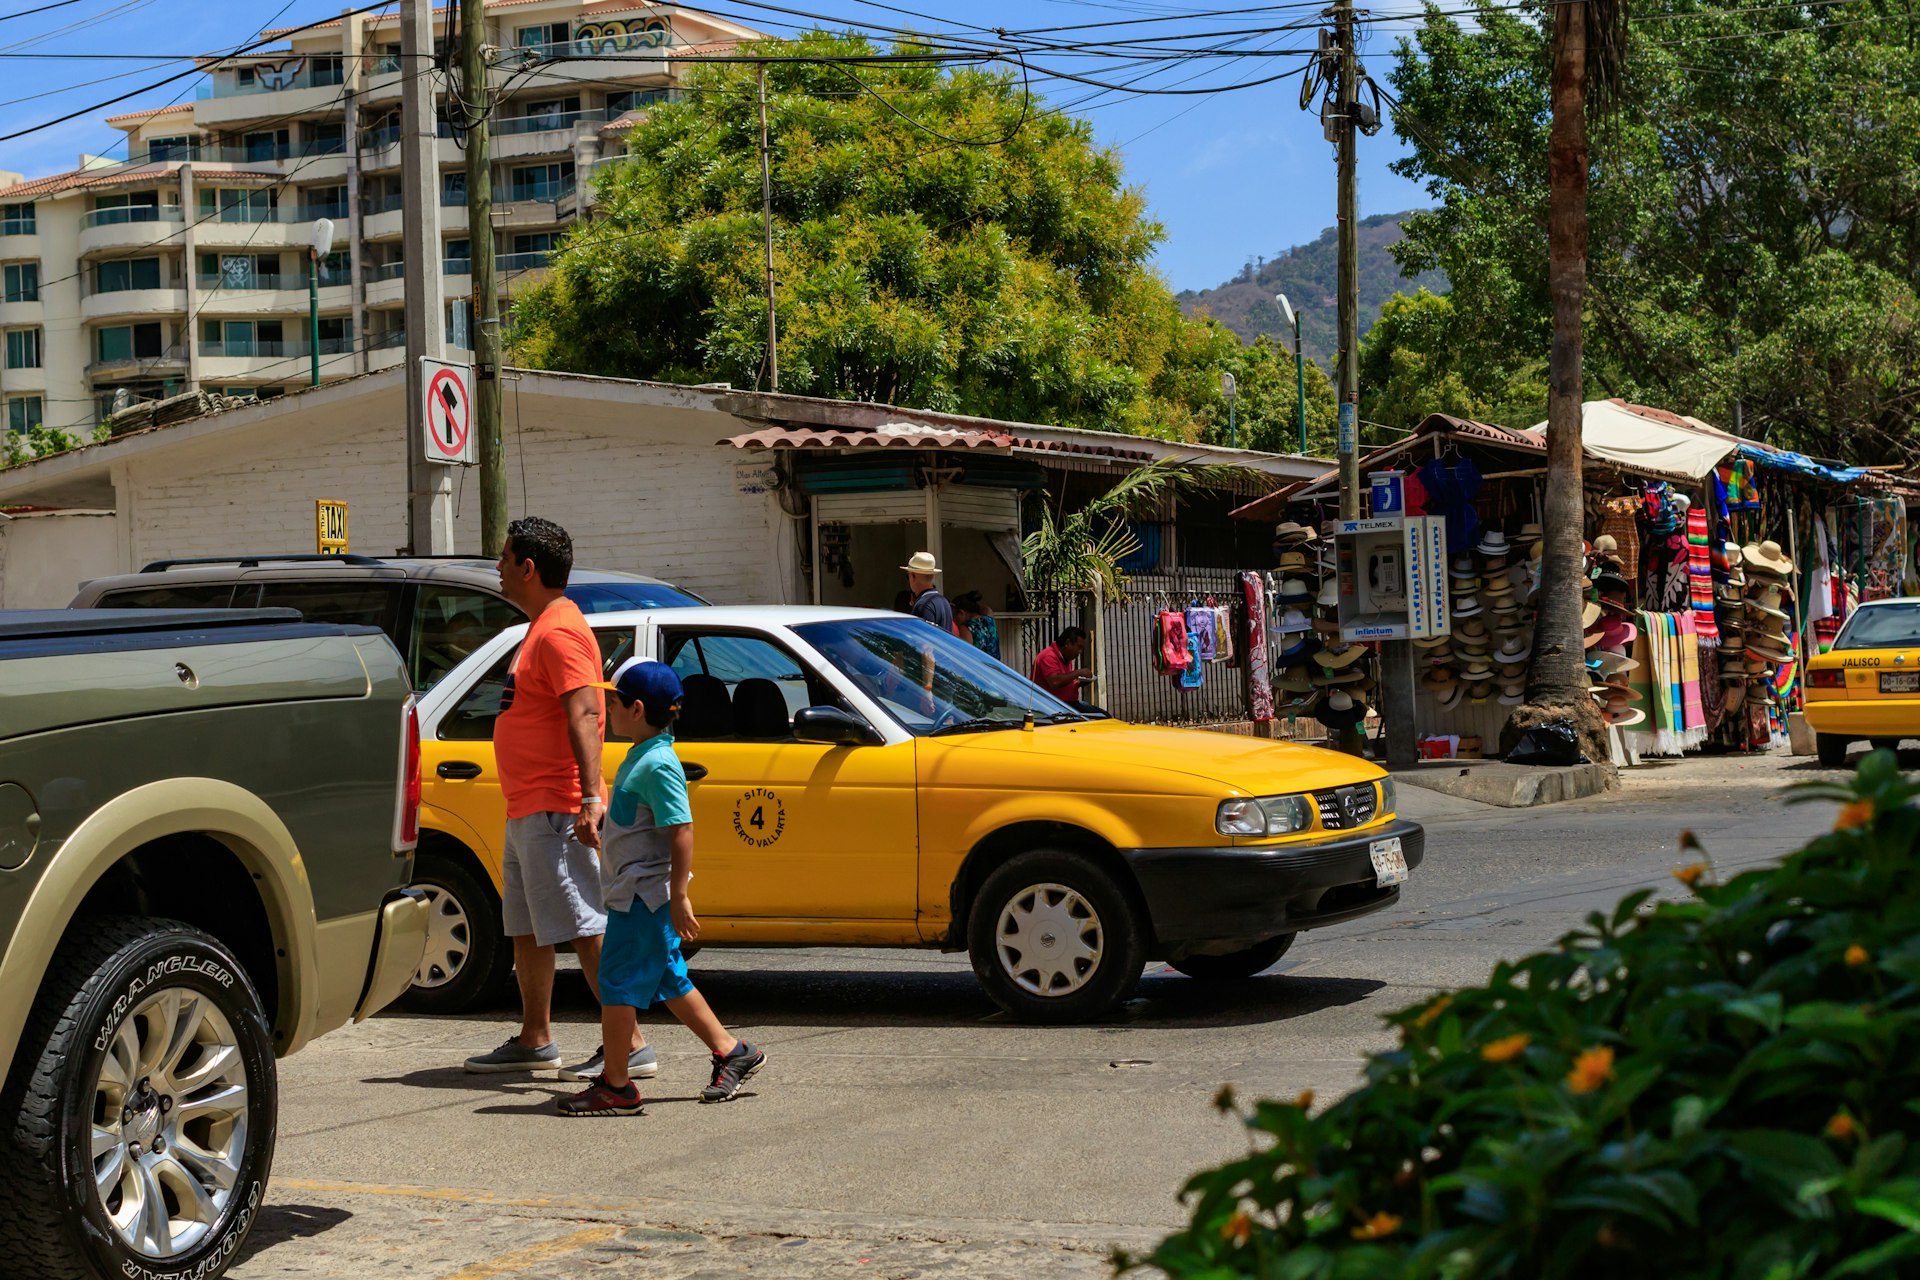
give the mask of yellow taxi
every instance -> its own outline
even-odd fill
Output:
[[[1894,747],[1903,738],[1920,737],[1920,598],[1894,598],[1865,603],[1846,621],[1829,652],[1815,657],[1808,663],[1804,713],[1808,724],[1816,733],[1817,754],[1822,765],[1838,768],[1846,764],[1848,749],[1855,740],[1867,739],[1876,747]]]
[[[672,665],[686,690],[674,744],[690,780],[701,945],[894,945],[967,951],[985,990],[1023,1020],[1061,1023],[1096,1016],[1129,996],[1150,958],[1200,978],[1248,977],[1274,964],[1300,930],[1338,923],[1390,906],[1425,852],[1422,827],[1397,817],[1393,781],[1371,763],[1327,750],[1206,732],[1139,726],[1076,710],[975,648],[914,618],[886,612],[800,607],[703,607],[590,615],[608,672],[634,654]],[[507,982],[512,949],[500,935],[498,888],[505,814],[491,740],[504,677],[525,627],[498,635],[421,700],[423,799],[416,881],[432,898],[433,934],[408,1002],[423,1011],[457,1011]],[[628,745],[609,740],[605,765],[609,778]]]

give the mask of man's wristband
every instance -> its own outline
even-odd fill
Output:
[[[599,796],[585,796],[581,802],[581,807],[584,808],[588,806],[604,807],[604,802]]]

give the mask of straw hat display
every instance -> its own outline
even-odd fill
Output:
[[[1317,531],[1310,527],[1289,521],[1280,523],[1276,528],[1274,537],[1275,547],[1288,547],[1303,546],[1317,541],[1319,537]]]
[[[1743,546],[1741,550],[1742,561],[1747,568],[1771,573],[1781,577],[1791,574],[1794,569],[1792,562],[1785,554],[1778,542],[1770,539],[1756,544],[1752,543]]]

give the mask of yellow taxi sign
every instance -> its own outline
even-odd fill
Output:
[[[345,501],[320,499],[316,501],[316,551],[321,554],[337,553],[342,554],[348,552],[348,505]]]

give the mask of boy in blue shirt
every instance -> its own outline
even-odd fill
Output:
[[[604,687],[616,695],[608,708],[610,729],[634,741],[616,775],[601,844],[600,863],[608,919],[600,966],[603,1044],[631,1045],[638,1010],[663,1000],[673,1015],[707,1044],[713,1056],[712,1082],[702,1092],[701,1102],[723,1102],[736,1097],[743,1083],[764,1065],[765,1053],[727,1033],[689,979],[680,944],[698,938],[700,927],[688,897],[693,846],[690,808],[683,768],[673,749],[671,729],[682,698],[682,685],[671,667],[637,658],[624,664]],[[605,1056],[600,1073],[583,1092],[557,1102],[560,1113],[570,1117],[644,1114],[640,1094],[629,1074],[626,1052]]]

